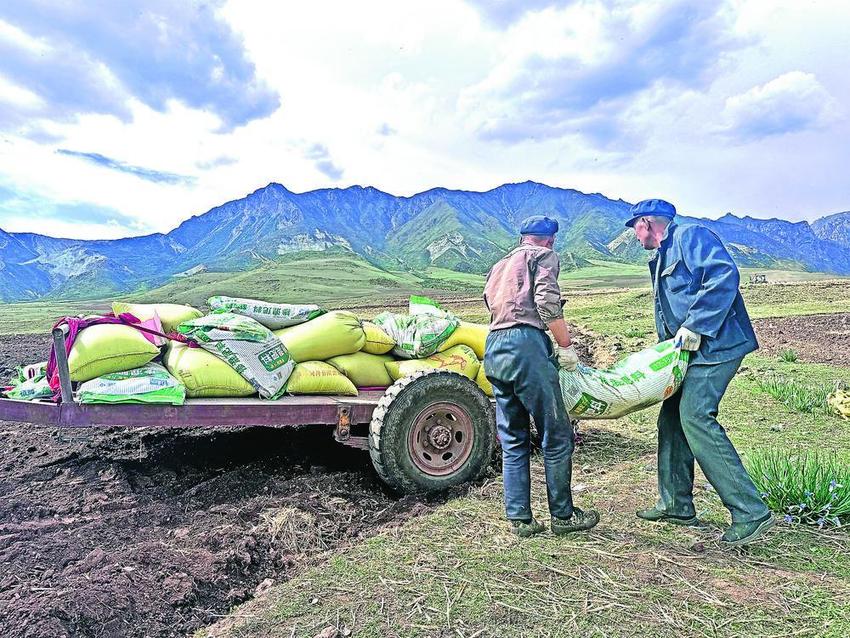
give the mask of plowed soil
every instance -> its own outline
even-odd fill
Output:
[[[283,579],[316,552],[353,541],[429,507],[426,501],[390,495],[374,475],[366,453],[334,444],[329,428],[270,429],[254,428],[203,431],[100,429],[60,432],[18,423],[0,422],[0,634],[11,637],[116,636],[185,636],[216,619],[275,580]],[[7,379],[15,362],[44,360],[47,344],[41,336],[0,337],[0,378]]]
[[[842,366],[850,366],[850,313],[837,313],[835,314],[801,316],[773,319],[761,319],[754,322],[761,349],[761,354],[778,357],[783,351],[792,350],[801,362],[820,363]]]

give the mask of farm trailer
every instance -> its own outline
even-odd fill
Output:
[[[275,401],[247,398],[187,399],[183,406],[131,404],[79,404],[75,397],[65,349],[66,325],[52,331],[62,395],[60,402],[0,399],[0,420],[60,428],[99,427],[170,427],[262,426],[267,427],[324,426],[332,429],[334,440],[343,445],[367,451],[379,477],[392,488],[403,493],[438,491],[472,480],[481,475],[491,462],[496,440],[493,404],[474,382],[459,374],[435,370],[423,371],[399,380],[385,391],[362,391],[353,397],[329,396],[287,396]]]

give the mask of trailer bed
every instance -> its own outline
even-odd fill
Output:
[[[255,398],[207,398],[189,399],[181,406],[130,404],[109,405],[105,404],[84,405],[73,402],[56,403],[43,401],[23,401],[11,399],[0,399],[0,420],[26,422],[59,427],[123,426],[130,427],[260,426],[281,427],[307,424],[324,425],[336,425],[346,421],[350,424],[365,424],[371,421],[373,411],[384,393],[380,391],[364,391],[355,396],[287,396],[274,401]]]

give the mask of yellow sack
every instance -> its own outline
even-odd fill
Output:
[[[365,321],[362,324],[366,339],[361,351],[371,354],[378,355],[388,353],[395,345],[395,340],[377,325],[371,322]]]
[[[165,367],[172,375],[185,385],[187,396],[192,398],[209,397],[244,397],[254,395],[257,391],[233,368],[213,354],[201,348],[190,348],[183,344],[170,342],[164,358]]]
[[[845,419],[850,419],[850,391],[839,389],[828,396],[827,403],[835,414]]]
[[[385,365],[390,375],[394,380],[410,375],[419,370],[428,369],[439,369],[457,372],[475,380],[481,366],[473,350],[467,345],[457,345],[444,352],[434,354],[426,358],[400,361],[389,361]]]
[[[292,357],[296,362],[321,361],[337,356],[354,353],[362,349],[366,336],[359,320],[354,313],[343,311],[334,311],[301,324],[274,331],[275,335],[279,337]]]
[[[113,302],[112,307],[113,312],[116,316],[122,313],[129,313],[144,321],[152,318],[154,313],[158,315],[165,333],[176,332],[180,323],[203,316],[202,312],[188,305],[168,304],[139,304],[120,302]]]
[[[345,375],[357,387],[389,387],[393,382],[384,364],[394,360],[391,355],[376,355],[362,351],[352,354],[339,356],[329,359],[328,363]]]
[[[88,327],[79,332],[68,356],[68,364],[72,381],[87,381],[106,374],[125,371],[143,366],[159,355],[159,349],[144,337],[142,333],[129,326],[117,324],[96,324]]]
[[[351,380],[350,380],[332,365],[321,361],[307,361],[296,365],[287,383],[286,392],[292,394],[308,394],[356,396],[358,392]]]
[[[481,324],[462,322],[460,324],[444,343],[441,344],[437,351],[442,352],[460,344],[468,346],[473,349],[478,359],[483,359],[484,355],[486,338],[489,332],[489,326]]]
[[[494,397],[493,387],[491,383],[486,376],[483,362],[481,362],[480,367],[477,375],[475,379],[476,383],[488,397]]]

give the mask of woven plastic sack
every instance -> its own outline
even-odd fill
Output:
[[[612,419],[621,417],[664,401],[679,389],[687,370],[689,353],[676,346],[673,340],[668,340],[624,358],[609,369],[602,370],[589,367],[580,364],[575,371],[560,370],[559,377],[563,400],[570,415],[584,419]]]
[[[356,396],[358,392],[351,380],[330,364],[322,361],[307,361],[296,365],[287,384],[286,392],[290,394],[337,395]]]
[[[489,332],[489,326],[484,324],[479,324],[464,322],[462,321],[452,333],[439,347],[437,351],[441,352],[460,344],[471,347],[479,359],[483,359],[484,355],[486,339]]]
[[[13,377],[12,382],[14,384],[20,383],[25,381],[42,377],[46,375],[47,361],[22,366],[16,367],[15,377]]]
[[[187,396],[193,398],[234,397],[245,397],[255,395],[256,389],[223,360],[201,348],[191,348],[178,342],[170,342],[164,357],[164,362],[168,371],[186,387]]]
[[[366,337],[360,321],[355,314],[345,311],[330,312],[308,322],[279,330],[274,333],[283,343],[296,362],[313,361],[323,361],[333,357],[352,353],[362,350]]]
[[[351,380],[356,387],[389,387],[393,382],[384,364],[394,360],[391,355],[375,355],[363,351],[355,353],[331,358],[327,362]]]
[[[68,355],[68,362],[71,380],[80,382],[89,380],[106,374],[133,369],[144,365],[155,358],[159,353],[159,349],[155,346],[139,331],[127,325],[113,324],[100,324],[90,326],[80,331]]]
[[[204,313],[188,305],[170,304],[145,304],[118,302],[112,304],[113,313],[117,316],[123,313],[129,313],[143,321],[152,319],[155,315],[159,317],[164,333],[176,332],[179,324],[183,322],[202,317]]]
[[[460,322],[453,314],[441,309],[437,303],[425,297],[411,296],[408,315],[385,312],[375,318],[374,323],[392,337],[396,344],[392,351],[397,357],[408,359],[423,358],[434,354],[442,343],[444,343],[455,330]]]
[[[51,399],[53,395],[53,390],[51,389],[47,379],[46,374],[43,373],[35,377],[27,379],[13,378],[12,383],[12,387],[4,392],[7,397],[13,399],[30,401],[42,399],[47,400]]]
[[[185,402],[186,392],[185,386],[174,377],[160,364],[151,362],[142,367],[131,370],[104,375],[81,384],[78,394],[79,402],[85,404],[117,404],[132,403],[181,405]]]
[[[395,346],[395,340],[376,324],[372,322],[364,321],[362,325],[366,338],[362,351],[369,354],[380,355],[390,352]]]
[[[477,377],[481,364],[470,347],[463,345],[459,345],[444,352],[435,354],[422,359],[386,362],[385,366],[390,375],[394,380],[411,375],[419,370],[430,369],[440,369],[459,373],[473,380]]]
[[[254,387],[262,398],[277,398],[282,394],[295,363],[284,345],[270,330],[253,319],[231,313],[219,313],[210,315],[182,323],[178,328],[181,333],[197,341],[200,346],[226,362]]]
[[[215,296],[208,299],[208,304],[213,311],[231,312],[240,315],[250,317],[272,330],[276,330],[306,322],[319,316],[325,312],[317,305],[312,304],[306,305],[280,304],[259,300],[221,296]]]

